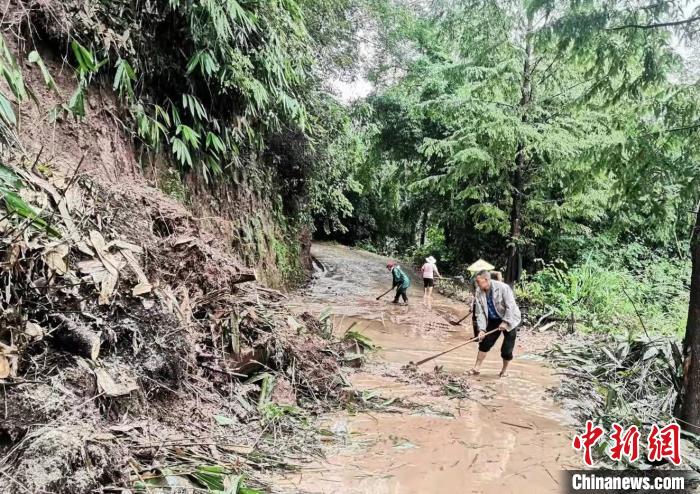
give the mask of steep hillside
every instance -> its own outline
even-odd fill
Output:
[[[231,9],[237,2],[204,2],[201,6],[188,2],[154,2],[146,9],[128,2],[19,2],[9,7],[3,25],[12,51],[23,64],[29,96],[14,97],[21,104],[19,134],[29,159],[49,160],[69,173],[85,155],[80,172],[113,182],[139,175],[192,210],[199,224],[212,232],[249,267],[257,269],[260,278],[275,286],[298,281],[304,267],[308,268],[309,233],[304,228],[311,160],[309,116],[303,106],[312,87],[303,72],[310,61],[293,59],[297,49],[286,31],[301,22],[290,5],[233,15]],[[205,71],[203,57],[211,50],[213,66]],[[238,66],[243,72],[231,73]]]
[[[19,2],[10,6],[3,22],[3,93],[2,130],[4,164],[0,165],[1,228],[0,253],[0,377],[4,410],[0,417],[0,492],[82,493],[100,489],[117,492],[162,487],[229,489],[233,483],[263,486],[265,471],[288,461],[274,440],[283,434],[290,453],[310,454],[317,438],[301,428],[306,414],[340,398],[343,382],[335,347],[321,323],[307,314],[297,321],[284,306],[285,295],[272,289],[299,280],[307,263],[310,237],[299,220],[304,201],[303,178],[287,160],[294,153],[273,136],[262,148],[243,147],[234,161],[217,155],[226,170],[212,175],[182,168],[172,152],[144,139],[135,108],[144,100],[124,97],[111,78],[81,70],[81,55],[97,63],[97,55],[74,43],[74,29],[97,4],[90,2]],[[210,125],[218,108],[213,100],[204,106]],[[188,132],[175,125],[169,143]],[[94,31],[108,37],[114,33],[103,26]]]

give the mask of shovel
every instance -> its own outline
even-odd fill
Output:
[[[379,300],[394,289],[394,287],[392,287],[381,295],[377,297],[376,296],[376,300]]]
[[[477,341],[479,339],[478,336],[452,348],[437,354],[424,359],[416,363],[410,362],[408,365],[419,366],[434,359],[451,352],[464,346],[470,343]],[[485,333],[484,336],[486,336],[500,330],[501,329],[497,328]]]

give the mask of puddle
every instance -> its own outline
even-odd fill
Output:
[[[497,344],[482,367],[482,375],[471,380],[472,390],[469,400],[432,396],[425,384],[401,382],[382,370],[391,369],[395,372],[403,364],[421,359],[462,343],[472,335],[469,319],[459,328],[448,323],[467,314],[466,306],[435,294],[430,308],[422,304],[422,288],[415,279],[409,291],[409,306],[393,306],[390,294],[380,301],[374,299],[391,285],[391,278],[385,267],[386,258],[336,245],[321,244],[313,246],[312,253],[318,260],[314,283],[291,305],[317,314],[326,307],[333,307],[336,329],[341,333],[351,325],[381,347],[364,369],[350,376],[353,388],[380,394],[384,399],[400,398],[441,412],[431,413],[408,411],[402,414],[374,412],[356,414],[342,413],[322,418],[337,439],[329,444],[327,460],[306,467],[275,482],[278,492],[399,494],[450,492],[495,493],[521,492],[525,488],[535,493],[560,492],[559,473],[563,468],[579,466],[570,444],[570,434],[566,416],[548,395],[547,389],[557,384],[552,372],[538,360],[525,356],[523,345],[518,343],[507,379],[499,379],[500,361]],[[438,365],[447,373],[462,373],[473,366],[477,345],[468,345],[421,367],[423,373]]]

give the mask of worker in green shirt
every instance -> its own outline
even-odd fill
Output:
[[[391,272],[393,281],[392,287],[396,287],[397,288],[395,297],[393,301],[395,304],[399,303],[400,296],[406,304],[408,303],[407,290],[410,285],[410,279],[401,269],[395,261],[390,261],[387,265],[387,269]]]

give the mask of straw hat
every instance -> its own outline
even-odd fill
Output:
[[[490,271],[494,269],[494,266],[482,259],[480,259],[474,263],[466,269],[472,273],[475,273],[483,270]]]
[[[430,256],[425,259],[428,263],[434,264],[436,263],[436,259],[432,256]]]

